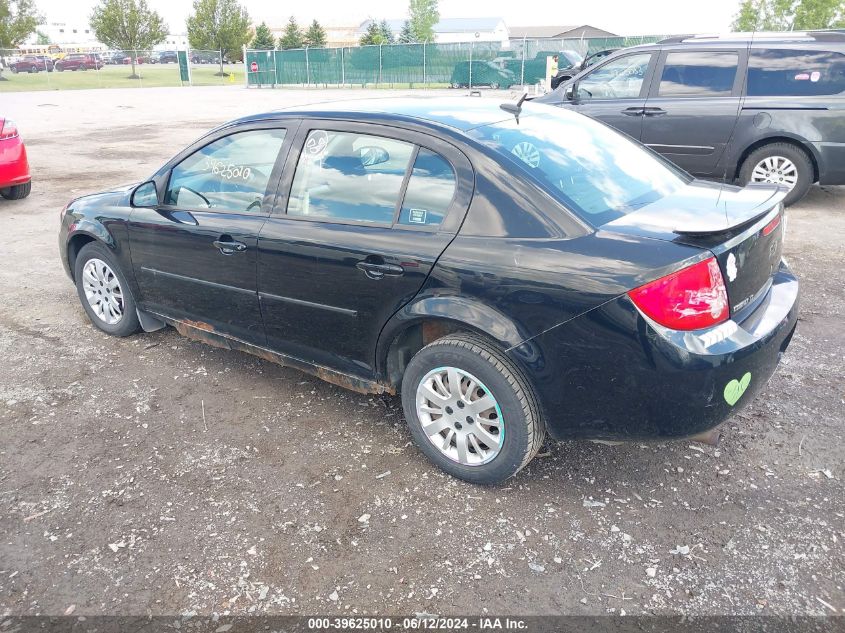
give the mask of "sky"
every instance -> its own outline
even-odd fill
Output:
[[[546,0],[439,0],[441,17],[503,17],[508,26],[588,24],[622,35],[698,33],[726,32],[738,8],[741,0],[709,0],[705,3],[688,0],[587,0],[550,2]],[[315,18],[325,24],[356,24],[368,18],[404,18],[407,4],[402,0],[316,0],[308,3],[288,3],[278,0],[241,0],[255,23],[266,21],[270,27],[281,27],[292,13],[300,23],[308,23]],[[89,15],[96,0],[36,0],[37,5],[50,22],[80,23],[80,17]],[[192,0],[147,0],[149,6],[160,13],[167,22],[171,33],[183,32],[185,20],[192,10]]]

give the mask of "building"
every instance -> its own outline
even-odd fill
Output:
[[[159,44],[154,47],[155,50],[186,50],[189,48],[188,37],[186,32],[182,33],[169,33],[166,38],[165,41]]]
[[[509,38],[509,31],[503,19],[499,17],[489,18],[444,18],[434,25],[434,42],[439,43],[452,43],[476,41],[481,42],[497,42],[503,45],[507,45]],[[396,38],[398,37],[405,23],[404,19],[385,20]],[[366,20],[359,25],[357,33],[357,40],[363,35],[372,22],[380,22],[380,20]]]
[[[618,35],[586,24],[584,25],[546,26],[518,26],[510,28],[510,40],[533,39],[579,39],[613,37],[619,37]]]
[[[35,32],[26,40],[25,44],[36,44],[39,32],[48,38],[50,44],[58,45],[63,47],[88,48],[95,50],[102,49],[103,45],[97,41],[96,36],[88,23],[78,22],[74,23],[64,22],[52,22],[38,25]]]

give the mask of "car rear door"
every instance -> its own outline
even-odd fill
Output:
[[[640,140],[643,120],[642,116],[651,78],[658,53],[651,51],[637,51],[628,54],[616,56],[585,74],[574,84],[572,98],[563,101],[560,105],[604,122],[635,139]]]
[[[259,237],[258,289],[269,347],[278,352],[353,375],[370,376],[374,371],[374,353],[379,333],[389,318],[418,292],[440,254],[456,234],[471,199],[474,180],[469,160],[451,144],[430,135],[385,126],[339,121],[307,121],[300,128],[297,144],[301,152],[291,152],[280,186],[276,204]]]
[[[141,293],[142,306],[149,311],[176,319],[191,321],[198,327],[261,345],[265,342],[256,285],[257,243],[259,232],[272,208],[276,183],[296,126],[274,122],[242,126],[207,137],[175,159],[170,173],[162,177],[163,203],[156,208],[135,208],[131,214],[128,231],[134,271]]]
[[[708,177],[724,177],[714,171],[733,133],[739,113],[742,87],[747,55],[746,48],[704,48],[663,51],[661,55],[644,110],[641,141],[693,175]]]

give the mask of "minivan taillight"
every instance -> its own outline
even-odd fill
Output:
[[[661,325],[676,330],[695,330],[714,326],[728,319],[729,308],[726,287],[717,260],[711,257],[632,290],[628,292],[628,296],[643,313]]]

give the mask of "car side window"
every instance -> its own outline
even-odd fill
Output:
[[[440,225],[448,210],[456,190],[456,179],[454,169],[446,159],[430,150],[421,148],[416,158],[408,184],[397,224],[402,225],[435,227]]]
[[[318,130],[312,130],[308,135],[299,158],[287,207],[288,215],[333,220],[385,224],[392,224],[402,187],[414,147],[411,143],[365,134]]]
[[[845,91],[845,55],[831,51],[772,49],[770,50],[752,50],[749,61],[747,84],[747,96],[809,96],[838,94]]]
[[[596,69],[581,79],[578,83],[578,98],[582,100],[615,99],[638,98],[641,93],[645,76],[653,53],[638,53],[617,58]]]
[[[204,209],[235,213],[259,213],[272,171],[285,137],[285,129],[262,129],[235,133],[217,140],[196,151],[173,168],[171,174],[165,198],[166,204],[187,208]]]
[[[684,51],[668,53],[664,64],[658,91],[659,97],[692,97],[715,96],[730,96],[732,92],[737,70],[738,60],[738,52]]]

